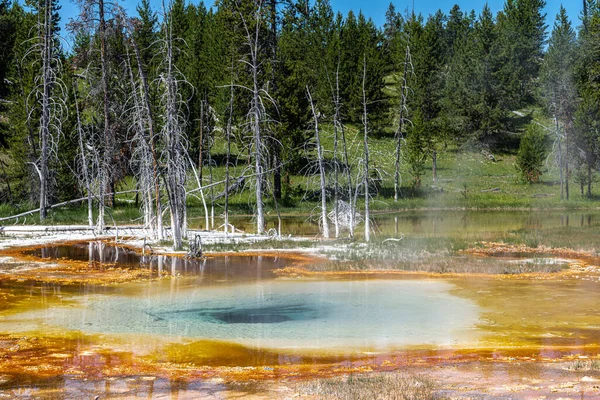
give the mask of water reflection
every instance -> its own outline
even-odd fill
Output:
[[[88,261],[91,267],[111,265],[117,265],[121,268],[143,268],[149,271],[148,278],[155,278],[167,275],[176,276],[195,277],[194,284],[219,282],[224,283],[270,279],[275,277],[274,270],[287,266],[290,262],[288,258],[276,256],[239,256],[207,257],[200,259],[159,255],[141,255],[130,249],[101,241],[92,241],[85,243],[42,247],[26,251],[25,254],[48,259],[64,259],[82,261]]]
[[[511,230],[528,229],[543,229],[572,226],[590,226],[600,221],[600,211],[465,211],[445,211],[411,211],[391,213],[377,213],[372,216],[373,228],[375,232],[385,236],[398,236],[402,234],[415,236],[428,237],[458,236],[463,237],[477,237],[485,240],[485,236]],[[282,221],[282,233],[300,236],[314,236],[319,234],[318,218],[313,218],[309,216],[283,216]],[[249,217],[230,217],[230,221],[238,229],[248,232],[254,232],[253,220]],[[267,228],[277,228],[277,220],[273,217],[266,217]],[[191,221],[191,227],[195,229],[204,229],[203,222],[199,219]],[[362,229],[357,229],[356,234],[360,236]]]

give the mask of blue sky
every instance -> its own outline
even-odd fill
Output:
[[[415,5],[415,11],[424,15],[432,14],[440,9],[447,14],[454,4],[458,4],[463,11],[475,10],[478,15],[487,1],[494,14],[503,8],[504,0],[430,0],[420,1],[416,0]],[[378,26],[382,26],[385,20],[385,13],[391,0],[371,0],[367,1],[355,0],[330,0],[334,10],[346,14],[351,9],[357,12],[361,9],[367,17],[371,17]],[[565,7],[575,27],[580,24],[579,16],[581,12],[582,0],[547,0],[546,11],[549,28],[547,33],[550,33],[555,17],[559,10],[561,2]],[[72,0],[61,0],[62,9],[61,14],[63,27],[71,18],[77,17],[77,10]],[[412,0],[392,1],[398,11],[403,13],[412,6]],[[135,10],[138,0],[119,0],[131,15],[135,15]],[[161,8],[162,0],[152,0],[151,4],[157,9]],[[214,0],[207,0],[204,4],[210,4]],[[62,34],[66,36],[66,31]]]
[[[447,14],[454,5],[458,4],[463,11],[469,12],[472,10],[479,14],[487,1],[494,14],[502,10],[505,0],[430,0],[420,1],[416,0],[414,3],[416,13],[420,13],[426,16],[435,13],[439,8]],[[352,0],[330,0],[333,8],[340,11],[345,14],[351,9],[356,11],[361,9],[365,15],[371,17],[375,23],[381,26],[385,20],[385,13],[390,3],[390,0],[372,0],[368,1]],[[551,30],[555,17],[559,10],[561,2],[566,9],[575,26],[579,25],[579,16],[581,12],[582,0],[546,0],[547,4],[545,10],[547,14],[548,24]],[[412,7],[412,0],[406,0],[404,1],[392,1],[397,11],[404,13],[405,10]]]

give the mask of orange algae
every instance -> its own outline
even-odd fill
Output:
[[[428,368],[440,365],[480,362],[511,363],[538,363],[550,360],[565,361],[584,356],[598,359],[600,335],[595,328],[583,329],[585,325],[596,326],[600,323],[594,316],[573,316],[567,299],[544,306],[523,303],[523,296],[528,294],[532,300],[550,289],[546,287],[531,288],[535,279],[552,279],[556,285],[564,285],[566,276],[587,272],[577,267],[555,274],[540,273],[494,276],[486,274],[444,274],[423,272],[379,270],[357,271],[310,271],[304,267],[319,258],[309,256],[275,252],[263,253],[248,252],[232,254],[227,252],[222,256],[273,256],[293,260],[294,265],[275,272],[282,277],[342,279],[383,279],[435,277],[449,279],[459,287],[453,293],[475,300],[485,311],[477,328],[486,333],[479,348],[465,349],[412,348],[372,354],[329,354],[325,352],[281,351],[250,347],[228,342],[204,340],[179,343],[158,340],[155,350],[147,355],[134,350],[123,350],[123,346],[113,342],[106,343],[106,337],[67,332],[62,337],[52,337],[42,332],[33,332],[18,336],[0,336],[0,375],[13,376],[11,386],[26,380],[40,380],[67,375],[90,379],[133,376],[163,377],[184,380],[219,378],[238,381],[285,379],[308,379],[363,372],[392,371],[416,365]],[[143,274],[128,273],[134,269],[84,261],[56,260],[58,266],[29,270],[0,278],[0,282],[39,282],[61,285],[84,283],[101,284],[115,284],[150,278]],[[23,301],[26,297],[0,285],[0,299]],[[551,319],[567,315],[579,328],[547,324]],[[24,255],[22,248],[3,253],[27,261],[40,261],[39,257]],[[578,294],[579,307],[596,308],[592,295],[587,300]],[[582,253],[556,252],[557,256],[582,259]],[[549,254],[549,249],[539,249],[537,254]],[[589,290],[593,294],[597,286],[590,284]],[[501,281],[511,281],[511,285],[501,285]],[[521,280],[517,287],[513,287],[516,280]],[[493,255],[492,251],[480,255]]]
[[[326,355],[297,356],[274,352],[261,352],[231,343],[207,341],[200,341],[184,344],[168,344],[152,356],[139,356],[134,352],[117,350],[98,346],[103,338],[74,334],[63,337],[0,336],[0,375],[10,376],[14,384],[21,380],[39,380],[66,375],[88,379],[133,376],[176,377],[180,379],[204,379],[217,377],[227,380],[245,381],[250,380],[295,379],[309,379],[335,376],[341,374],[384,371],[392,371],[412,366],[431,367],[441,365],[491,361],[503,363],[562,361],[574,360],[583,355],[592,359],[598,359],[599,350],[598,346],[582,349],[576,356],[572,353],[574,349],[557,347],[550,352],[541,353],[528,349],[465,349],[461,350],[441,349],[423,349],[405,350],[382,354]]]
[[[415,279],[424,278],[436,278],[440,279],[459,278],[483,278],[500,279],[504,280],[509,279],[544,279],[553,280],[574,274],[583,270],[577,269],[581,264],[572,265],[573,268],[554,273],[540,272],[525,273],[503,274],[477,273],[469,272],[460,273],[456,272],[445,272],[441,273],[437,272],[402,270],[378,269],[358,270],[324,271],[315,271],[302,267],[286,267],[277,270],[273,272],[280,277],[295,278],[314,278],[337,279],[386,279],[411,278]]]

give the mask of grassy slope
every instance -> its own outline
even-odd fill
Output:
[[[599,202],[582,197],[576,182],[571,182],[571,200],[565,201],[560,199],[560,188],[557,168],[547,169],[540,184],[525,184],[520,181],[515,166],[515,152],[495,152],[496,162],[491,161],[481,152],[465,151],[452,146],[438,154],[438,183],[432,183],[431,158],[427,161],[422,190],[417,193],[410,187],[411,178],[404,165],[402,172],[404,198],[397,202],[393,202],[394,141],[390,138],[372,138],[370,142],[371,154],[371,166],[380,170],[383,181],[379,195],[374,200],[371,207],[375,210],[394,210],[428,208],[462,208],[485,209],[508,208],[539,208],[543,209],[558,208],[594,208],[599,206]],[[304,175],[290,175],[290,196],[279,204],[281,212],[285,214],[304,214],[317,213],[319,205],[318,196],[306,202],[305,194],[318,190],[318,175],[308,173]],[[140,214],[134,203],[134,194],[118,196],[118,207],[112,210],[113,219],[120,223],[135,223]],[[233,214],[253,214],[254,195],[247,185],[245,191],[230,197],[230,207]],[[49,223],[63,223],[84,222],[86,217],[82,207],[72,207],[53,211]],[[362,133],[356,128],[351,126],[346,129],[349,146],[349,159],[359,160],[362,150]],[[329,127],[325,126],[322,139],[327,158],[332,158],[333,136]],[[192,215],[204,215],[198,196],[189,198],[188,202]],[[225,143],[219,136],[212,151],[217,159],[224,159]],[[230,171],[233,177],[241,175],[246,167],[245,155],[242,151],[239,164]],[[223,165],[213,168],[213,182],[222,181],[225,175],[225,169]],[[118,190],[134,189],[135,184],[132,178],[122,181]],[[11,215],[17,211],[12,207],[0,206],[0,216]],[[359,165],[351,162],[354,182],[359,175]],[[267,213],[275,213],[272,201],[266,198]],[[204,185],[209,183],[209,168],[204,168]],[[222,214],[222,198],[214,211],[216,215]],[[219,184],[213,190],[215,194],[223,191],[225,185]],[[195,179],[190,175],[189,188],[196,188]],[[28,217],[27,223],[36,223],[36,217]],[[600,195],[599,190],[594,190],[593,195]],[[314,154],[306,154],[310,158],[314,158]],[[357,204],[362,207],[362,198]]]

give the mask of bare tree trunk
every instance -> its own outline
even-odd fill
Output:
[[[407,120],[406,116],[408,113],[408,96],[409,92],[408,81],[408,75],[414,73],[410,50],[410,35],[406,47],[401,84],[400,111],[398,126],[395,135],[396,141],[395,162],[394,185],[394,201],[397,202],[400,196],[400,176],[401,154],[402,141],[404,140],[403,134]]]
[[[74,82],[74,87],[73,91],[76,115],[79,148],[81,159],[81,166],[88,199],[88,225],[91,229],[94,225],[93,218],[93,196],[91,184],[91,177],[88,168],[88,162],[85,149],[83,137],[83,129],[80,114],[77,93],[76,82]]]
[[[565,183],[565,194],[566,200],[569,200],[569,136],[567,132],[566,136],[565,167],[565,177],[564,175]]]
[[[559,176],[561,191],[561,200],[565,199],[564,198],[564,181],[563,168],[562,141],[558,119],[556,115],[554,117],[555,122],[556,136],[558,144],[559,172]]]
[[[100,233],[104,231],[105,225],[104,219],[105,217],[105,197],[106,191],[109,186],[109,168],[112,155],[112,145],[113,141],[110,117],[109,102],[109,91],[108,76],[106,54],[106,28],[104,0],[98,0],[99,10],[99,26],[100,42],[101,74],[103,97],[104,131],[104,151],[100,169],[100,193],[98,201],[98,214],[97,229]]]
[[[160,186],[160,181],[158,167],[158,161],[156,153],[156,139],[154,125],[154,114],[151,106],[149,85],[137,44],[132,38],[131,42],[133,46],[136,58],[138,69],[138,75],[141,81],[142,99],[143,108],[145,111],[145,121],[148,133],[147,137],[143,133],[140,139],[144,148],[149,147],[149,152],[143,152],[148,154],[143,154],[144,162],[146,166],[143,179],[147,184],[146,192],[145,196],[148,203],[146,206],[150,217],[155,221],[151,225],[155,234],[157,239],[162,241],[164,238],[164,234]],[[153,215],[153,208],[155,212]]]
[[[203,177],[203,162],[204,140],[204,100],[202,100],[201,103],[200,121],[199,144],[199,150],[198,173],[201,184]]]
[[[271,63],[273,66],[277,64],[277,4],[278,0],[268,0],[269,14],[269,41],[271,56]],[[282,192],[281,187],[281,162],[279,149],[276,140],[270,140],[270,150],[272,153],[272,160],[274,164],[273,169],[273,195],[276,200],[274,201],[281,199]],[[277,92],[277,81],[274,67],[271,67],[271,73],[270,84],[274,91]],[[281,235],[280,228],[278,233]]]
[[[341,113],[340,111],[341,107],[339,83],[339,62],[338,65],[335,79],[336,83],[334,97],[335,112],[334,115],[334,123],[338,128],[341,135],[344,158],[345,167],[347,175],[348,193],[348,202],[350,207],[349,224],[348,228],[349,230],[349,235],[352,239],[354,236],[354,231],[356,212],[355,201],[357,196],[353,196],[353,185],[349,162],[347,142],[346,143],[345,129],[340,117]],[[336,214],[336,221],[339,216],[339,206],[336,204],[337,209]]]
[[[274,144],[273,148],[274,156],[273,154],[274,169],[273,173],[274,175],[273,179],[274,185],[274,195],[276,199],[281,199],[282,194],[281,175],[281,162],[279,154],[279,151]]]
[[[260,0],[256,2],[255,19],[255,27],[254,32],[250,32],[242,13],[239,13],[245,28],[246,35],[250,58],[249,65],[252,72],[252,86],[250,90],[252,94],[251,106],[248,115],[253,138],[253,151],[256,180],[255,188],[256,204],[256,225],[258,234],[264,234],[265,228],[263,194],[264,174],[263,166],[264,148],[261,126],[265,112],[261,98],[258,75],[260,66],[259,58],[259,44],[261,13],[263,2]]]
[[[212,145],[214,138],[214,131],[211,130],[211,132],[209,132],[207,149],[208,153],[209,178],[210,196],[211,207],[210,214],[210,224],[211,228],[210,229],[214,230],[214,221],[215,215],[214,198],[213,175],[213,164],[211,156]]]
[[[329,238],[329,227],[327,217],[327,208],[326,189],[325,172],[323,160],[323,155],[320,141],[319,132],[318,117],[310,91],[307,85],[306,89],[314,120],[314,124],[316,144],[320,176],[321,194],[321,213],[322,233],[325,238]]]
[[[32,93],[24,99],[27,116],[27,124],[32,150],[35,160],[28,163],[34,166],[39,178],[39,216],[41,222],[46,219],[49,207],[50,175],[50,165],[51,157],[56,157],[58,144],[61,135],[63,111],[67,108],[63,96],[68,92],[59,77],[60,63],[55,54],[55,48],[57,44],[53,15],[55,10],[51,0],[39,0],[37,7],[37,36],[31,48],[27,51],[26,56],[35,55],[32,65],[40,66],[39,74],[35,78],[35,83]],[[39,111],[38,144],[35,140],[31,120],[35,110]],[[29,108],[28,98],[34,99],[37,105],[34,109]],[[39,155],[37,151],[37,143],[40,147]],[[22,74],[19,66],[18,68],[18,74]],[[24,91],[22,83],[22,92]]]
[[[229,190],[230,168],[231,142],[233,116],[234,94],[234,89],[233,80],[232,78],[230,90],[229,113],[226,131],[227,149],[226,154],[225,177],[225,193],[224,216],[224,227],[226,236],[228,236],[229,230]]]
[[[40,189],[39,197],[40,211],[40,221],[44,221],[47,215],[48,175],[50,124],[51,69],[52,53],[52,34],[51,30],[52,6],[51,0],[44,0],[44,4],[43,8],[44,12],[43,32],[42,63],[42,99],[40,123],[40,138],[41,152],[39,161]]]
[[[262,141],[260,128],[259,113],[256,111],[254,115],[253,128],[254,134],[255,150],[254,154],[256,175],[256,200],[257,214],[256,218],[257,222],[257,234],[263,234],[265,229],[263,201],[263,192],[262,188],[263,180],[263,170],[261,156]],[[254,82],[255,94],[253,99],[254,107],[258,107],[258,91],[256,83],[256,72],[254,75]]]
[[[432,152],[432,170],[433,182],[436,183],[437,181],[437,152],[438,151],[434,150]]]
[[[592,187],[592,164],[589,160],[587,163],[587,176],[588,174],[587,181],[587,197],[590,198],[592,197],[591,189]]]
[[[142,190],[144,225],[146,229],[153,231],[153,213],[154,213],[151,194],[153,189],[152,180],[152,165],[150,147],[149,143],[145,139],[145,134],[147,122],[145,121],[144,108],[140,103],[142,96],[138,96],[138,92],[136,83],[130,61],[129,48],[126,46],[127,55],[126,60],[126,64],[129,75],[134,106],[132,114],[132,120],[133,130],[136,134],[133,140],[136,145],[134,155],[139,152],[139,164],[136,172],[137,184],[138,189]],[[136,207],[138,206],[139,192],[136,192]]]
[[[365,202],[365,241],[370,242],[370,217],[369,202],[370,198],[369,193],[369,158],[368,135],[368,122],[367,101],[365,85],[366,83],[366,56],[364,56],[363,63],[363,79],[362,84],[363,106],[363,115],[364,137],[364,180]]]
[[[177,72],[173,64],[172,10],[170,6],[169,11],[165,10],[165,35],[164,46],[165,70],[162,77],[164,89],[163,99],[165,123],[163,129],[163,135],[165,144],[166,174],[165,182],[169,200],[169,207],[171,218],[171,229],[174,249],[182,249],[183,240],[187,233],[186,192],[185,184],[187,171],[186,165],[189,157],[186,152],[179,106],[179,82],[176,76]]]
[[[334,220],[335,238],[339,237],[340,230],[339,221],[339,200],[338,196],[339,188],[339,171],[338,148],[338,142],[337,109],[334,116],[334,136],[333,151],[334,173],[334,213],[335,217]]]

